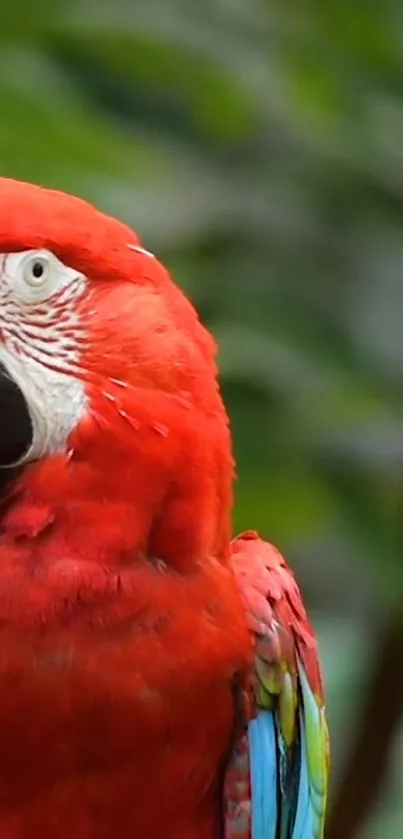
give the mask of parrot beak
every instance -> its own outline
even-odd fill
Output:
[[[0,468],[15,465],[24,455],[28,450],[32,442],[33,434],[32,424],[26,401],[21,391],[8,372],[5,366],[0,361]]]

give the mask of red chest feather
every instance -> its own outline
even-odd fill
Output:
[[[236,670],[244,669],[249,657],[249,640],[231,573],[214,561],[184,576],[143,560],[134,568],[111,573],[92,564],[59,561],[40,571],[13,567],[11,590],[6,571],[0,579],[0,661],[3,688],[0,699],[0,751],[8,757],[0,766],[0,839],[48,839],[74,834],[77,839],[160,837],[162,828],[169,837],[211,839],[220,779],[220,770],[230,742],[233,723],[231,679]]]

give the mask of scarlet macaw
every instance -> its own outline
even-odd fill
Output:
[[[3,417],[0,446],[2,472],[0,566],[0,839],[162,839],[322,839],[328,775],[328,742],[317,644],[292,573],[278,551],[252,532],[230,540],[233,468],[228,422],[217,385],[214,342],[158,260],[143,248],[132,230],[73,196],[6,179],[0,179],[0,395]]]

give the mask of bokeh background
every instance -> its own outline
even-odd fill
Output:
[[[222,384],[233,424],[239,477],[234,518],[236,529],[255,527],[284,550],[296,570],[319,634],[325,670],[333,751],[332,803],[328,839],[403,839],[403,608],[403,5],[389,0],[297,0],[16,0],[0,10],[0,172],[74,192],[136,226],[146,246],[164,259],[219,341]]]

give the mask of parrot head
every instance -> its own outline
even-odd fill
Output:
[[[198,320],[197,314],[157,259],[142,247],[133,230],[80,199],[33,185],[0,178],[0,464],[3,474],[18,472],[19,489],[52,505],[52,516],[63,516],[63,507],[74,504],[79,517],[81,508],[96,509],[95,517],[101,527],[100,517],[112,503],[117,520],[130,521],[133,544],[151,543],[154,551],[165,558],[181,556],[184,563],[204,551],[224,556],[228,539],[232,477],[231,447],[227,419],[217,384],[214,341]]]

